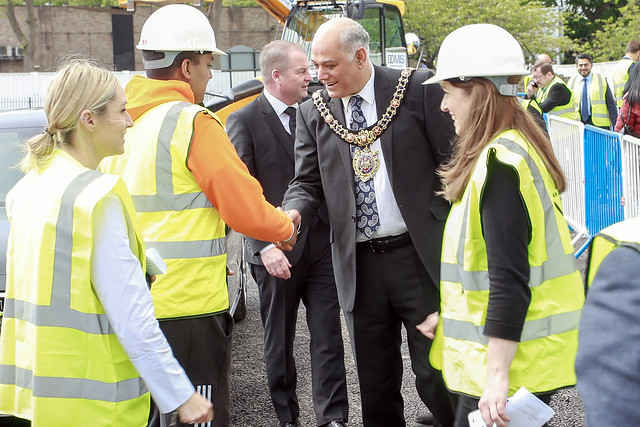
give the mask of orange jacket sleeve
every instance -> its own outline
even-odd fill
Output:
[[[286,214],[278,211],[266,201],[261,185],[249,172],[245,164],[241,161],[223,128],[216,120],[205,114],[197,114],[195,122],[194,133],[187,160],[187,166],[192,172],[196,181],[214,207],[218,209],[221,218],[235,231],[260,240],[276,242],[288,239],[292,232],[292,224]]]

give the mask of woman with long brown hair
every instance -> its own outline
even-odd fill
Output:
[[[441,311],[430,316],[418,329],[434,340],[430,356],[432,364],[442,370],[446,385],[457,397],[456,426],[466,426],[468,413],[479,407],[486,425],[505,426],[509,419],[505,409],[507,398],[522,386],[548,402],[553,390],[575,384],[574,362],[577,343],[577,327],[584,297],[581,275],[576,269],[568,226],[563,216],[560,194],[565,187],[564,177],[546,136],[516,99],[516,83],[527,73],[520,44],[507,31],[494,25],[478,24],[459,28],[447,36],[440,49],[436,74],[424,84],[440,83],[445,93],[440,108],[453,117],[456,133],[453,158],[440,170],[443,184],[442,195],[452,203],[444,234],[441,268]]]

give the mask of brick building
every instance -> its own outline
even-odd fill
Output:
[[[137,6],[135,13],[118,8],[94,8],[59,6],[35,6],[35,13],[37,20],[37,44],[33,71],[53,71],[60,59],[69,54],[77,54],[96,58],[105,64],[121,70],[133,68],[138,71],[143,70],[141,55],[135,48],[139,38],[142,25],[155,8],[148,6]],[[257,50],[277,36],[278,22],[261,7],[222,7],[221,0],[211,3],[206,3],[202,9],[209,17],[216,34],[219,49],[226,50],[238,45],[243,45]],[[0,72],[23,72],[23,60],[18,40],[11,28],[5,14],[0,14]],[[16,14],[26,34],[25,16],[26,7],[16,6]],[[219,67],[219,62],[213,65]]]

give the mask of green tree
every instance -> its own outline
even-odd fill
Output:
[[[580,53],[587,53],[591,54],[596,62],[618,60],[624,54],[627,42],[632,39],[640,40],[640,5],[635,2],[629,5],[619,8],[619,17],[611,17],[602,21],[601,28],[595,31],[592,37],[583,43],[576,43],[574,50]]]
[[[584,44],[591,41],[596,32],[600,31],[607,22],[614,21],[621,17],[621,8],[628,4],[628,0],[541,0],[547,7],[558,7],[565,11],[565,34],[577,44]]]
[[[570,46],[571,42],[562,32],[562,14],[544,5],[538,0],[525,1],[511,0],[407,0],[407,10],[405,16],[405,25],[408,31],[416,32],[421,38],[424,44],[426,63],[431,67],[441,44],[446,35],[458,27],[469,24],[486,23],[498,25],[506,29],[520,42],[527,60],[531,62],[537,53],[547,53],[552,54],[562,52]]]

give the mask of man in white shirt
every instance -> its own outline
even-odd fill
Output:
[[[616,122],[618,114],[618,110],[616,101],[605,77],[600,74],[592,72],[593,63],[591,55],[585,54],[579,54],[576,58],[576,65],[579,75],[572,77],[567,84],[573,93],[574,104],[580,113],[580,120],[585,124],[589,124],[609,130]]]
[[[347,18],[337,18],[322,24],[314,35],[310,57],[325,90],[313,93],[312,100],[300,104],[296,137],[296,172],[282,203],[284,210],[299,210],[304,221],[325,199],[330,217],[333,262],[339,301],[344,313],[356,361],[361,395],[364,426],[402,426],[406,424],[400,387],[402,382],[401,327],[405,327],[418,394],[435,416],[437,425],[453,425],[453,409],[440,372],[434,369],[428,361],[431,341],[417,331],[416,326],[439,308],[440,255],[444,225],[450,205],[435,193],[441,188],[435,171],[448,159],[454,132],[452,122],[439,108],[443,93],[438,85],[422,86],[429,74],[424,71],[396,70],[375,66],[369,60],[369,35],[359,23]]]

